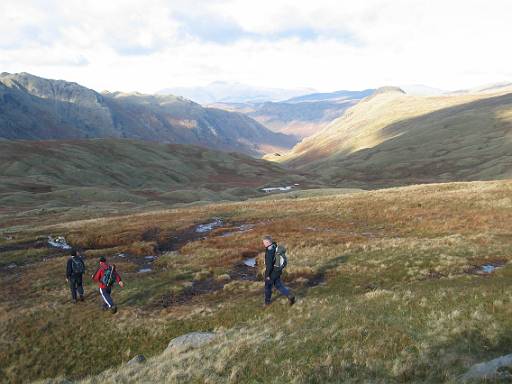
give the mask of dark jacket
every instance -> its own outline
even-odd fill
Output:
[[[271,277],[273,270],[274,272],[275,255],[277,244],[274,242],[266,248],[265,257],[265,280],[267,277]]]
[[[82,263],[84,267],[84,272],[85,270],[85,263],[83,259],[79,256],[73,256],[69,258],[67,262],[66,272],[66,276],[68,279],[73,276],[76,275],[73,271],[72,265],[74,257],[75,262],[80,262]]]
[[[99,288],[104,289],[108,287],[101,281],[105,272],[109,267],[108,263],[100,262],[100,267],[92,277],[92,279],[98,283]],[[114,273],[116,282],[118,283],[121,281],[121,277],[114,268]]]

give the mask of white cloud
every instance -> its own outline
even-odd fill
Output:
[[[97,89],[153,91],[170,86],[201,85],[215,80],[234,81],[255,85],[292,88],[311,87],[323,90],[375,87],[386,84],[424,83],[438,88],[453,89],[512,79],[512,52],[508,49],[512,28],[509,18],[512,13],[512,3],[504,0],[382,0],[349,1],[319,0],[314,1],[284,0],[166,1],[162,0],[140,1],[56,1],[3,0],[0,4],[0,71],[28,71],[42,76],[72,80]]]

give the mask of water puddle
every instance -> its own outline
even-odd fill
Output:
[[[68,244],[63,236],[58,236],[55,238],[51,237],[53,236],[48,236],[48,245],[52,247],[57,248],[64,250],[70,250],[72,247]]]
[[[252,257],[254,258],[248,258],[243,261],[244,265],[249,266],[247,267],[252,267],[252,268],[256,267],[256,257]]]
[[[484,273],[492,273],[497,267],[493,265],[484,265],[481,267],[481,271]]]
[[[205,233],[210,232],[214,229],[223,225],[223,221],[219,218],[215,218],[212,222],[204,224],[201,224],[196,227],[195,230],[196,233]]]
[[[242,233],[250,231],[254,228],[254,225],[252,224],[243,224],[237,227],[236,227],[234,231],[230,231],[222,234],[218,237],[229,237],[234,235],[238,233]]]
[[[496,270],[505,266],[505,261],[501,260],[497,260],[499,261],[490,262],[484,263],[486,264],[475,265],[471,268],[465,271],[467,273],[479,275],[489,275],[495,272]]]
[[[290,191],[294,186],[283,186],[281,187],[269,187],[260,189],[264,192],[267,193],[278,191]]]
[[[152,269],[150,268],[142,268],[138,270],[138,273],[147,273],[152,271]]]
[[[145,256],[144,259],[150,261],[150,262],[155,260],[157,257],[158,256],[154,256],[150,255],[151,256]]]

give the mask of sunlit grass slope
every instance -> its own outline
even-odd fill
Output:
[[[499,179],[511,176],[512,154],[512,95],[509,89],[497,90],[493,93],[480,93],[458,94],[430,97],[410,96],[397,89],[386,89],[357,104],[319,133],[304,140],[286,155],[271,159],[296,168],[317,172],[326,180],[345,186],[393,186],[417,183]]]

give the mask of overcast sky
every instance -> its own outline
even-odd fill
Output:
[[[342,89],[360,89],[384,85],[423,84],[450,90],[503,81],[512,81],[512,1],[508,0],[265,0],[244,1],[238,0],[167,0],[89,0],[0,0],[0,71],[17,72],[26,71],[40,76],[75,81],[98,90],[112,90],[154,92],[165,87],[201,85],[214,81],[237,82],[265,87],[296,88],[310,87],[323,91]]]

